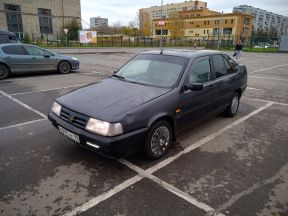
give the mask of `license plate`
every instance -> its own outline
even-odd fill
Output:
[[[67,130],[60,126],[58,126],[59,132],[71,139],[78,143],[80,143],[80,141],[79,136]]]

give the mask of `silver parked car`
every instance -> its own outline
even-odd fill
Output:
[[[79,68],[79,62],[76,58],[64,55],[56,54],[50,52],[46,50],[36,46],[25,44],[0,44],[0,80],[7,78],[11,73],[18,72],[27,72],[50,71],[57,71],[60,73],[65,74],[70,72],[70,70],[74,70]]]

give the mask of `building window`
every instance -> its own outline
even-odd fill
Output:
[[[168,35],[168,30],[167,29],[163,29],[162,31],[162,35]],[[161,35],[161,30],[155,30],[155,35]]]
[[[208,20],[208,26],[209,24],[210,20],[209,22]]]
[[[231,24],[233,24],[234,20],[232,18],[231,20]]]
[[[21,9],[20,11],[20,6],[17,5],[5,4],[4,9],[5,7],[7,23],[8,31],[16,33],[23,32],[22,22],[21,13],[20,15]]]
[[[243,19],[244,25],[249,25],[250,21],[251,20],[247,17],[244,17],[244,21]]]
[[[52,26],[51,9],[46,9],[38,8],[39,23],[40,27],[40,33],[48,34],[49,33],[53,33]]]
[[[223,34],[230,34],[228,35],[232,34],[232,28],[224,28],[223,30]]]
[[[227,19],[225,19],[225,24],[227,24]]]
[[[204,21],[204,25],[206,25],[206,21]]]

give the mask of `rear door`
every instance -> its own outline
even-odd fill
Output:
[[[213,70],[215,78],[216,94],[216,99],[215,108],[220,109],[228,105],[234,91],[235,74],[234,71],[228,62],[221,54],[217,54],[212,56],[213,62]]]
[[[2,47],[3,54],[4,52],[5,54],[4,60],[9,66],[12,72],[25,71],[29,71],[31,70],[30,63],[31,65],[30,59],[31,61],[30,57],[27,52],[23,45],[13,44],[5,46]]]
[[[180,124],[185,123],[192,122],[196,120],[205,116],[213,111],[214,107],[216,91],[214,83],[211,72],[211,61],[208,56],[204,57],[198,59],[194,62],[189,70],[188,74],[185,81],[185,86],[186,84],[203,83],[203,89],[199,91],[195,91],[187,90],[183,91],[180,95],[180,108],[182,112],[181,118],[179,122]]]

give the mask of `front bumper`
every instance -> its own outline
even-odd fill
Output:
[[[80,140],[80,145],[84,147],[92,150],[98,153],[103,154],[109,157],[118,157],[127,156],[140,150],[143,145],[148,129],[146,128],[141,129],[128,133],[113,137],[106,137],[98,135],[77,127],[65,121],[56,115],[52,112],[48,113],[48,118],[52,123],[54,127],[58,128],[59,125],[69,131],[79,136]],[[87,142],[97,145],[99,148],[92,147],[92,146],[87,144]]]
[[[74,70],[79,69],[80,65],[81,64],[77,61],[73,61],[72,63],[71,61],[71,69]]]

